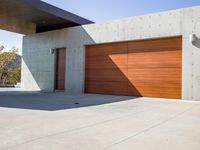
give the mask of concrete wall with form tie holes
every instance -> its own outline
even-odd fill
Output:
[[[189,40],[189,34],[195,34],[200,39],[200,7],[195,7],[187,8],[165,12],[146,15],[143,16],[133,17],[101,23],[86,25],[48,32],[44,33],[29,35],[24,37],[23,42],[23,53],[22,76],[22,87],[27,90],[31,90],[54,91],[54,74],[55,55],[50,53],[50,48],[55,48],[66,47],[67,52],[66,63],[66,92],[71,93],[82,93],[84,90],[84,57],[85,45],[99,43],[104,43],[134,40],[179,36],[181,35],[183,39],[183,43],[182,78],[182,99],[189,100],[200,100],[200,40],[192,44]]]

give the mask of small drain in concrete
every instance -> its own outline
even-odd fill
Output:
[[[74,103],[75,105],[79,105],[81,103]]]

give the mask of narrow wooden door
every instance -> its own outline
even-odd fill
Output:
[[[59,48],[58,50],[57,48],[56,57],[56,82],[55,86],[56,84],[55,89],[58,90],[65,90],[65,74],[66,58],[66,49],[64,48]]]

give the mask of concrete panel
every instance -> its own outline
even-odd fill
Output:
[[[191,44],[188,40],[188,38],[191,33],[195,33],[200,37],[199,33],[200,27],[199,29],[200,20],[198,16],[200,13],[200,7],[191,7],[193,8],[188,8],[159,13],[136,17],[132,17],[119,20],[112,21],[75,27],[59,30],[39,34],[35,34],[24,37],[23,52],[23,58],[24,62],[22,66],[22,79],[22,84],[25,89],[38,90],[53,91],[54,87],[54,70],[55,56],[49,53],[50,48],[57,48],[66,47],[67,51],[66,66],[66,92],[73,93],[82,93],[84,89],[84,46],[88,44],[103,43],[134,40],[141,39],[158,38],[182,35],[183,37],[183,61],[182,94],[182,99],[191,100],[200,100],[200,78],[200,67],[200,48]]]
[[[198,38],[199,38],[197,42],[195,44],[194,42],[193,57],[194,61],[193,68],[193,81],[194,85],[193,90],[194,94],[193,99],[198,100],[200,100],[200,17],[196,18],[195,21],[194,34],[195,32]],[[199,12],[200,14],[200,11]]]

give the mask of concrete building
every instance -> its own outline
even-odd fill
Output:
[[[52,25],[52,20],[44,15],[43,18],[48,19],[42,23],[50,25],[39,27],[36,25],[33,30],[22,30],[26,35],[23,40],[22,86],[25,90],[36,91],[44,91],[53,92],[57,90],[62,90],[68,93],[89,93],[110,94],[138,96],[172,98],[188,100],[200,100],[200,6],[194,7],[134,17],[102,23],[93,23],[82,18],[74,19],[69,15],[59,15],[67,12],[58,13],[51,8],[49,11],[53,11],[55,16],[62,18],[60,22]],[[12,28],[5,28],[9,30],[22,33],[21,28],[17,31]],[[78,19],[79,23],[69,23]],[[68,21],[67,25],[62,21]],[[38,12],[40,14],[39,10],[33,10]],[[44,5],[49,6],[46,2]],[[27,2],[29,0],[22,0]]]

